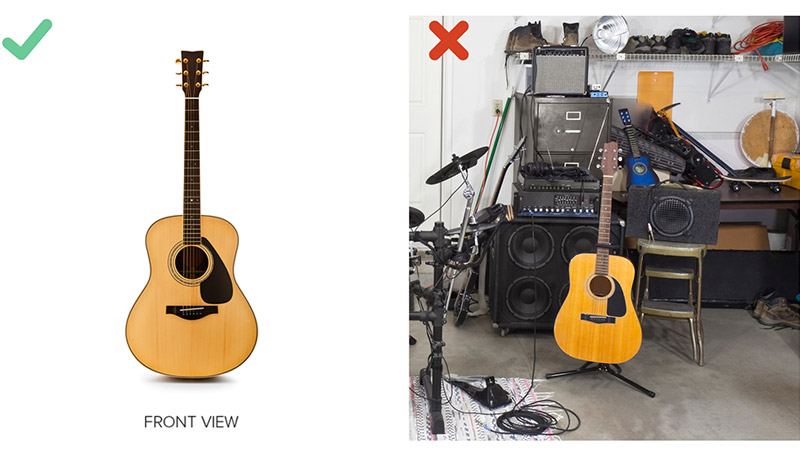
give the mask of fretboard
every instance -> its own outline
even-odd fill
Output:
[[[610,244],[610,228],[612,200],[612,193],[613,175],[609,176],[603,175],[603,185],[601,195],[601,200],[598,233],[598,245],[596,259],[595,273],[599,275],[608,275],[609,248],[602,246]]]
[[[185,244],[201,244],[200,207],[200,176],[199,145],[199,100],[195,98],[186,98],[185,107],[185,134],[184,177],[184,201],[183,224],[183,240]]]

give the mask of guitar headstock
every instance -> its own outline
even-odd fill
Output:
[[[630,113],[628,109],[624,108],[619,110],[619,114],[621,119],[624,126],[631,126],[632,124]]]
[[[209,72],[203,72],[203,63],[208,61],[203,59],[203,51],[181,51],[181,58],[175,62],[181,64],[182,70],[179,74],[182,75],[182,84],[177,85],[182,87],[186,97],[198,97],[202,87],[208,85],[202,83],[202,75]]]
[[[601,157],[601,162],[599,166],[602,172],[603,176],[613,176],[615,172],[619,169],[618,145],[617,142],[611,142],[604,144]]]

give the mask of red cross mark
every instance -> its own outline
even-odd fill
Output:
[[[430,30],[441,40],[430,52],[429,55],[432,60],[437,60],[449,49],[461,60],[466,60],[469,55],[468,51],[457,41],[469,28],[467,21],[461,21],[454,26],[452,30],[448,32],[438,21],[432,21],[429,25]]]

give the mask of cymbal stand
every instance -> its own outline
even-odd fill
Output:
[[[463,195],[466,200],[466,205],[459,235],[456,253],[461,253],[464,244],[464,240],[467,228],[470,223],[474,223],[474,217],[472,214],[472,209],[474,194],[474,189],[469,182],[466,171],[463,166],[459,163],[459,170],[465,185],[465,190],[463,191]],[[444,303],[449,305],[454,283],[454,277],[450,282],[447,294]],[[454,161],[457,157],[454,154]]]

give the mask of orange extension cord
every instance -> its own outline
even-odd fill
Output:
[[[741,40],[734,44],[732,54],[739,54],[751,51],[755,51],[761,59],[764,70],[769,69],[758,50],[758,48],[778,39],[782,37],[784,28],[784,21],[771,21],[759,25],[753,28],[751,32]]]

